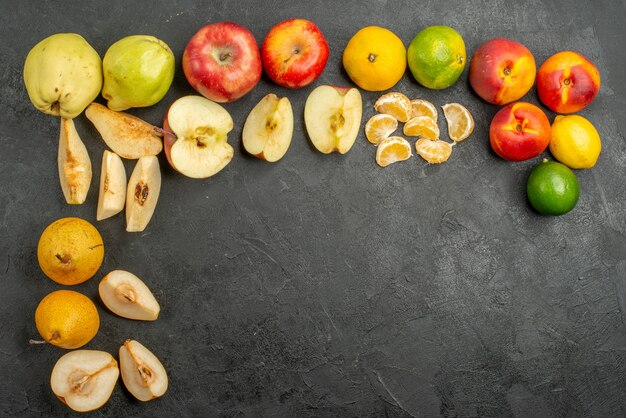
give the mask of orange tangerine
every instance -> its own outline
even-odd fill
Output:
[[[433,164],[438,164],[447,161],[451,155],[452,149],[452,145],[447,142],[439,140],[433,140],[422,138],[415,143],[416,152],[427,162]]]
[[[412,156],[411,147],[408,141],[401,137],[393,136],[383,140],[379,143],[376,154],[376,161],[379,166],[385,167],[396,162],[408,160]]]
[[[388,137],[397,129],[398,121],[393,116],[386,114],[377,114],[368,120],[365,127],[365,133],[368,141],[374,144],[379,144],[380,142]]]
[[[473,132],[474,126],[474,121],[472,116],[468,109],[457,103],[453,103],[449,104],[445,104],[442,108],[448,125],[448,135],[453,141],[458,142],[465,140]]]
[[[420,116],[425,116],[432,117],[433,121],[437,122],[438,116],[437,110],[435,106],[431,102],[421,99],[411,100],[411,119]]]
[[[411,115],[411,110],[412,108],[411,103],[407,96],[398,92],[391,92],[381,96],[375,103],[375,109],[380,113],[388,114],[392,116],[400,122],[407,122]]]
[[[431,140],[438,140],[440,134],[439,129],[435,121],[431,118],[427,116],[419,116],[409,120],[404,126],[403,131],[404,135],[409,136],[419,136],[426,139]]]

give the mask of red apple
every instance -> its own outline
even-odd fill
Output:
[[[495,153],[506,160],[515,161],[523,161],[534,157],[544,152],[549,143],[551,135],[551,128],[549,120],[543,111],[535,105],[524,102],[516,102],[505,107],[498,111],[491,122],[489,134],[491,146]]]
[[[470,62],[469,79],[471,86],[478,95],[489,103],[500,105],[511,103],[521,98],[530,90],[534,83],[536,72],[536,66],[534,57],[524,45],[511,40],[497,38],[483,43],[475,52]]]
[[[208,99],[222,103],[234,101],[243,96],[254,88],[261,78],[262,66],[258,46],[254,37],[251,32],[241,25],[229,21],[205,25],[191,38],[184,51],[182,63],[185,75],[191,86]]]
[[[325,38],[319,28],[312,22],[302,19],[291,19],[282,22],[273,27],[268,33],[262,45],[261,54],[264,69],[267,75],[276,83],[285,87],[298,88],[308,85],[320,76],[324,69],[329,55],[329,49]]]
[[[537,88],[539,97],[546,106],[557,113],[573,113],[581,110],[594,100],[600,88],[600,77],[599,72],[595,65],[578,53],[570,51],[562,51],[548,58],[540,67],[537,76]]]

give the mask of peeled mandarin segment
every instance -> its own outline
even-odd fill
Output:
[[[408,160],[412,156],[411,147],[408,141],[401,137],[394,136],[384,139],[378,146],[376,157],[376,161],[379,166],[385,167],[396,162]]]
[[[393,116],[386,114],[377,114],[368,120],[365,127],[365,133],[368,141],[374,144],[378,144],[385,139],[397,129],[398,121]]]
[[[392,92],[383,95],[375,102],[375,109],[380,113],[392,115],[397,120],[401,122],[406,122],[410,119],[411,113],[411,103],[407,96],[401,93],[396,92]]]
[[[419,136],[426,139],[433,140],[438,140],[440,135],[439,129],[435,121],[432,120],[432,118],[425,116],[419,116],[409,120],[404,126],[403,131],[404,135],[414,137]]]
[[[411,112],[410,119],[420,116],[426,116],[432,118],[436,123],[438,119],[438,115],[436,107],[432,103],[425,100],[420,99],[416,99],[411,101]]]
[[[463,106],[457,103],[453,103],[442,106],[448,126],[448,134],[450,138],[456,142],[460,142],[468,138],[473,131],[475,125],[471,113]]]
[[[452,151],[452,145],[444,141],[437,140],[433,141],[428,139],[422,138],[417,141],[415,145],[416,151],[423,159],[429,163],[434,164],[442,163],[448,160]]]

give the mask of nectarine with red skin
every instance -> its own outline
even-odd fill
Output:
[[[536,65],[534,57],[525,46],[515,41],[497,38],[486,42],[479,46],[475,52],[470,62],[469,79],[471,86],[478,95],[489,103],[500,105],[511,103],[523,97],[533,86],[536,74]]]
[[[537,156],[547,149],[551,135],[551,128],[549,120],[543,111],[535,105],[524,102],[516,102],[506,106],[496,113],[491,123],[489,133],[491,146],[495,153],[504,159],[511,161],[523,161]]]
[[[562,51],[548,58],[540,67],[537,76],[537,89],[540,100],[549,108],[555,112],[563,114],[578,112],[591,103],[597,95],[600,88],[600,75],[596,66],[583,56],[575,52],[569,51]]]

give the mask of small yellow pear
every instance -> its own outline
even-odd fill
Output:
[[[45,341],[56,346],[67,349],[76,349],[86,344],[97,334],[100,323],[97,308],[89,298],[78,292],[69,290],[58,290],[47,295],[40,302],[35,313],[35,323],[40,334]]]
[[[104,256],[104,246],[101,235],[93,225],[83,219],[71,218],[62,218],[52,223],[45,229],[40,238],[37,251],[38,260],[41,268],[48,277],[59,284],[72,285],[84,282],[93,276],[98,270],[102,263]]]

